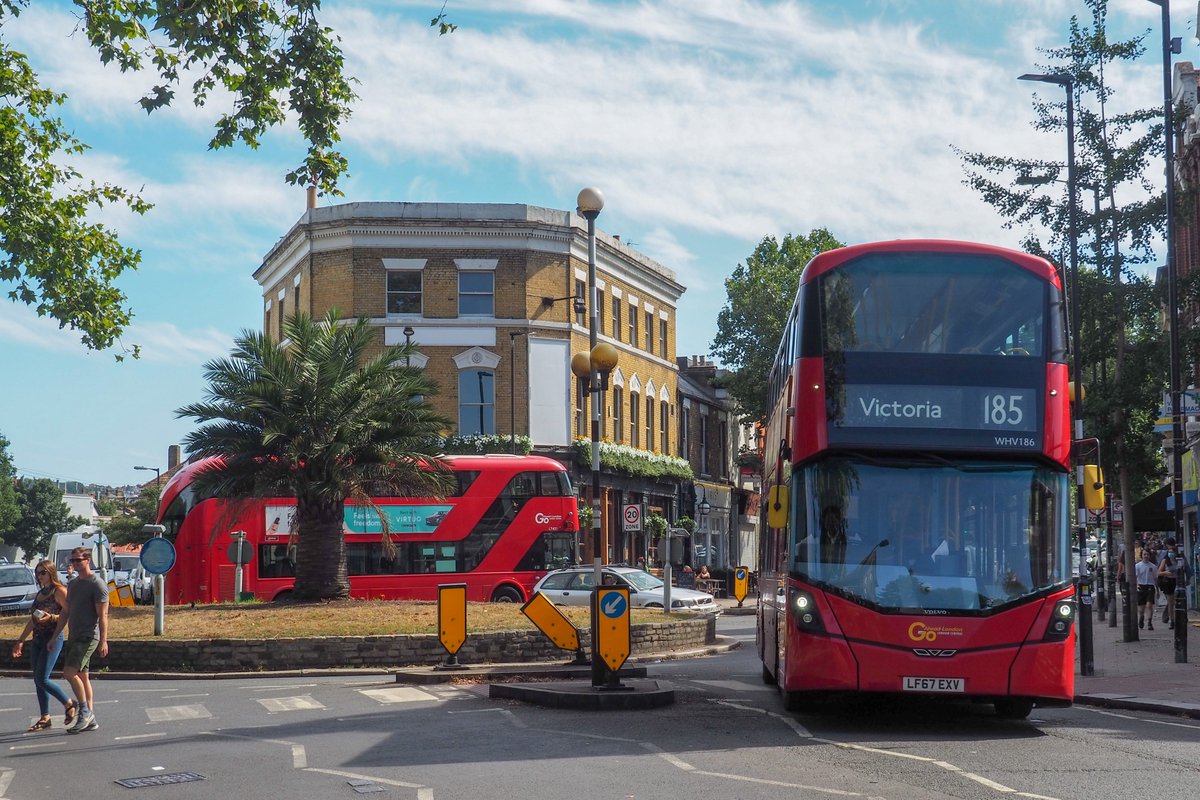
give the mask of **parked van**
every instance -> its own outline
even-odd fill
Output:
[[[106,583],[113,578],[113,560],[110,542],[98,526],[83,526],[76,531],[55,533],[50,538],[48,558],[54,561],[60,574],[60,578],[65,582],[68,560],[73,549],[77,547],[89,547],[92,552],[92,567]]]

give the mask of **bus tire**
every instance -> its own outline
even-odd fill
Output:
[[[491,598],[491,602],[496,603],[520,603],[522,600],[520,593],[514,588],[510,586],[501,586],[494,590]]]
[[[818,705],[818,701],[813,694],[806,692],[797,692],[781,690],[782,699],[786,710],[790,712],[810,712],[815,711]]]
[[[994,701],[994,708],[997,716],[1003,719],[1018,720],[1022,720],[1027,718],[1031,712],[1033,707],[1033,702],[1027,699],[1026,698],[1001,698]]]
[[[273,602],[278,603],[290,603],[292,600],[292,590],[284,590],[279,593],[273,598]]]
[[[769,670],[765,662],[762,665],[762,682],[767,685],[772,686],[777,684],[776,676]]]

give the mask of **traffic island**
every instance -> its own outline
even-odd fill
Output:
[[[494,683],[489,685],[489,697],[511,699],[546,707],[579,710],[639,710],[663,707],[675,703],[675,690],[661,687],[657,681],[644,679],[623,679],[619,688],[594,687],[589,680],[509,683]]]

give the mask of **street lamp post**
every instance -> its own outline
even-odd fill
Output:
[[[527,336],[529,331],[513,331],[509,333],[510,339],[510,362],[509,366],[510,376],[510,429],[511,453],[516,454],[517,450],[516,439],[516,422],[515,409],[516,405],[515,394],[516,380],[515,339],[520,336]]]
[[[1174,248],[1175,228],[1174,133],[1171,76],[1171,55],[1180,53],[1179,40],[1172,39],[1170,24],[1170,0],[1149,0],[1161,8],[1164,151],[1165,170],[1166,262],[1168,290],[1169,360],[1169,387],[1171,399],[1172,475],[1172,495],[1174,502],[1174,522],[1177,547],[1185,547],[1187,540],[1184,529],[1182,471],[1182,452],[1185,444],[1181,415],[1181,388],[1178,295],[1178,273]],[[1187,663],[1187,614],[1185,577],[1182,560],[1177,560],[1174,605],[1174,663]]]
[[[598,300],[596,254],[596,233],[595,222],[604,205],[604,195],[595,187],[585,187],[577,194],[577,212],[587,220],[589,316],[589,375],[588,383],[592,409],[591,432],[592,507],[594,587],[601,586],[601,526],[599,429],[600,413],[600,378],[595,353],[598,343]],[[604,683],[604,666],[596,647],[598,640],[598,614],[594,604],[596,595],[594,589],[591,615],[592,655],[592,684],[597,687]]]
[[[1019,76],[1020,80],[1049,83],[1063,87],[1066,98],[1068,214],[1070,306],[1070,319],[1072,350],[1074,396],[1072,400],[1074,439],[1083,439],[1080,315],[1080,290],[1078,272],[1077,193],[1075,158],[1074,79],[1070,74],[1027,74]],[[1078,617],[1081,674],[1087,676],[1094,675],[1091,607],[1092,603],[1090,579],[1086,572],[1085,563],[1081,563],[1079,590],[1080,607]],[[1081,562],[1085,561],[1086,543],[1086,511],[1083,501],[1083,470],[1081,464],[1076,464],[1077,525]]]

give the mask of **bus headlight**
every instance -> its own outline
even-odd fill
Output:
[[[1069,599],[1056,600],[1043,641],[1063,641],[1070,635],[1076,614],[1076,606],[1074,601]]]
[[[794,624],[802,630],[812,633],[824,632],[824,626],[817,608],[813,595],[805,590],[793,589],[790,593],[788,605]]]

